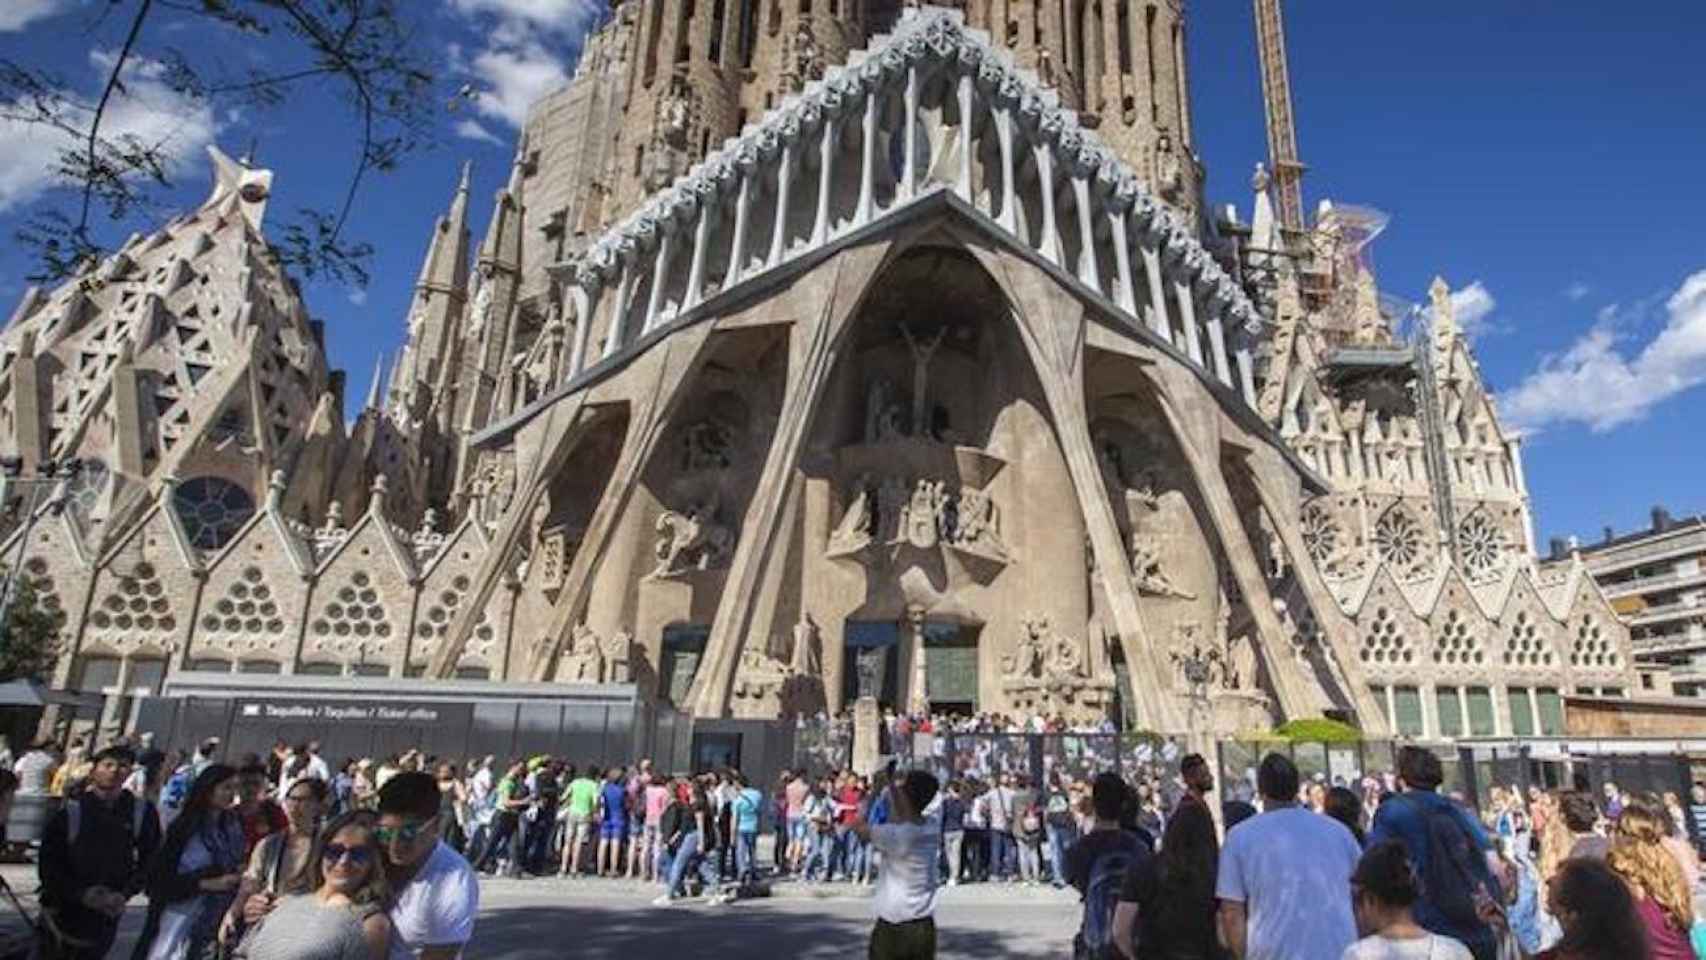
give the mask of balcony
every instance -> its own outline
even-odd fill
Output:
[[[1706,568],[1686,572],[1672,571],[1627,581],[1617,582],[1600,581],[1599,585],[1609,598],[1614,598],[1643,593],[1662,588],[1677,588],[1706,583]]]
[[[1706,603],[1695,601],[1680,601],[1646,608],[1639,613],[1628,618],[1631,626],[1651,625],[1691,617],[1706,617]]]

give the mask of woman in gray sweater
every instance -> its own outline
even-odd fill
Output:
[[[283,899],[244,940],[236,954],[246,960],[386,960],[391,930],[385,907],[389,895],[372,813],[359,810],[336,818],[325,830],[309,875],[320,880],[314,892]]]

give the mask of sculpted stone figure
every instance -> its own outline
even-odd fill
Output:
[[[482,264],[479,269],[479,287],[469,311],[468,335],[477,339],[482,334],[491,318],[493,307],[493,267],[489,264]]]
[[[708,570],[720,565],[728,559],[733,540],[733,532],[715,521],[716,507],[714,503],[692,507],[682,512],[666,511],[656,521],[656,530],[660,537],[655,548],[658,562],[651,575],[655,577],[669,576],[687,569]]]
[[[795,673],[811,677],[822,676],[822,655],[820,635],[816,626],[808,614],[803,614],[792,630],[792,666]]]
[[[584,624],[577,624],[572,631],[569,649],[564,655],[559,674],[562,681],[597,683],[603,680],[604,657],[599,636]]]
[[[952,520],[946,536],[951,543],[962,548],[1004,559],[1008,553],[999,533],[998,512],[994,499],[985,491],[965,486],[952,505]]]
[[[903,511],[901,527],[904,538],[913,545],[921,549],[928,549],[936,546],[940,532],[940,515],[944,503],[943,482],[920,478],[915,484],[911,497]]]
[[[855,656],[856,685],[858,698],[877,697],[881,695],[886,662],[887,647],[865,647],[859,649]]]
[[[1131,561],[1136,584],[1140,592],[1166,597],[1189,600],[1195,599],[1194,594],[1176,587],[1162,570],[1161,552],[1159,546],[1152,537],[1139,532],[1133,534],[1131,545]]]
[[[849,504],[840,521],[832,532],[829,541],[829,552],[833,554],[849,553],[861,549],[870,543],[874,518],[869,477],[860,479],[853,501]]]
[[[614,683],[623,683],[630,682],[631,676],[630,660],[633,643],[632,635],[626,630],[619,630],[612,637],[600,643],[600,652],[602,661],[600,674],[603,682]]]

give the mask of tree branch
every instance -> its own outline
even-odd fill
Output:
[[[86,164],[88,169],[93,170],[97,162],[98,133],[107,106],[113,93],[119,86],[122,71],[136,43],[154,0],[143,0],[132,22],[124,43],[115,59],[101,96],[95,107],[89,126],[86,143]],[[89,214],[95,188],[93,180],[85,180],[77,229],[79,235],[86,234]]]

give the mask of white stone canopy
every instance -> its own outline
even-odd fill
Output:
[[[1134,325],[1176,348],[1187,360],[1254,406],[1251,342],[1260,331],[1257,311],[1238,284],[1219,266],[1185,223],[1154,198],[1131,169],[1030,73],[964,23],[958,11],[928,8],[909,11],[892,35],[874,38],[869,50],[812,83],[592,242],[580,257],[552,268],[570,290],[564,313],[575,325],[554,397],[576,389],[593,368],[614,366],[659,327],[697,314],[700,305],[756,284],[761,277],[942,192],[1062,271],[1083,290],[1108,301]],[[520,418],[551,403],[549,394]]]

